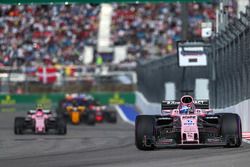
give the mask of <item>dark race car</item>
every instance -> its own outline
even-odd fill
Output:
[[[141,115],[137,116],[135,126],[135,143],[137,148],[141,150],[148,150],[153,149],[158,147],[171,146],[204,146],[219,145],[231,147],[240,147],[242,140],[242,133],[241,120],[238,114],[228,113],[213,113],[209,106],[208,100],[195,100],[190,96],[187,95],[182,97],[180,101],[162,101],[162,115]]]
[[[96,115],[96,122],[101,122],[116,123],[117,121],[117,113],[115,108],[111,106],[101,105],[99,102],[92,98],[91,98],[89,99],[88,100],[88,105],[87,107],[94,111],[95,111]]]
[[[14,133],[17,134],[23,134],[27,132],[38,134],[43,134],[47,133],[51,131],[54,131],[54,133],[61,134],[63,135],[67,133],[67,128],[64,119],[58,117],[52,114],[53,113],[49,110],[44,110],[40,108],[37,109],[28,111],[27,116],[25,117],[17,117],[15,118],[14,127]]]

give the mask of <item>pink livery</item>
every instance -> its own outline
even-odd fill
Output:
[[[179,146],[201,146],[220,145],[228,147],[240,147],[242,139],[241,124],[241,120],[238,114],[228,113],[213,113],[211,109],[209,109],[209,100],[194,100],[192,96],[184,95],[179,101],[175,100],[166,100],[162,101],[161,106],[161,115],[141,115],[137,116],[135,124],[135,144],[138,149],[143,150],[153,149],[158,147]]]
[[[66,123],[64,120],[64,119],[58,117],[49,110],[44,110],[40,108],[37,109],[28,111],[27,116],[25,117],[17,117],[15,118],[14,127],[14,133],[18,135],[21,134],[28,133],[43,134],[51,132],[51,131],[55,133],[64,135],[67,131],[66,127]]]

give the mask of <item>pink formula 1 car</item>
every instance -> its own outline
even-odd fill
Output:
[[[141,115],[137,116],[135,126],[135,143],[137,148],[141,150],[148,150],[163,146],[198,146],[219,145],[231,147],[238,147],[241,145],[242,139],[241,120],[239,115],[231,113],[212,113],[212,109],[209,109],[209,104],[208,100],[193,100],[192,96],[184,95],[180,101],[162,101],[162,115]]]
[[[22,134],[26,132],[30,132],[38,134],[44,134],[50,132],[48,131],[53,131],[57,133],[58,134],[66,134],[67,130],[66,128],[66,124],[64,120],[59,118],[59,117],[54,116],[51,111],[47,110],[39,109],[35,109],[37,110],[29,110],[26,117],[17,117],[15,118],[14,127],[14,133],[17,134]]]

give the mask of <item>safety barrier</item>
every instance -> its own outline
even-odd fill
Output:
[[[243,132],[249,132],[250,130],[250,122],[249,124],[250,118],[249,108],[250,106],[250,100],[245,100],[235,105],[222,109],[215,109],[215,112],[221,112],[236,113],[240,115],[242,123],[242,128]]]
[[[248,132],[250,131],[250,115],[249,111],[250,107],[250,90],[249,86],[250,82],[250,59],[249,55],[250,49],[249,45],[250,43],[250,8],[248,5],[246,8],[246,13],[240,13],[240,18],[233,21],[233,23],[229,24],[224,31],[220,32],[213,40],[212,51],[210,55],[209,63],[210,79],[210,101],[211,107],[216,108],[215,112],[231,112],[239,114],[241,118],[243,131]]]
[[[152,103],[148,102],[148,101],[144,96],[142,93],[138,92],[135,93],[136,98],[136,102],[135,103],[137,107],[138,107],[141,112],[141,113],[151,115],[160,114],[161,112],[161,108],[160,103]]]
[[[59,101],[63,99],[66,95],[63,93],[55,93],[51,94],[31,94],[15,95],[17,94],[12,95],[8,94],[4,95],[0,95],[0,112],[9,112],[22,111],[34,108],[35,107],[39,104],[43,105],[46,108],[55,109],[57,106]],[[102,104],[135,104],[135,94],[132,92],[91,92],[93,93],[88,93],[90,94]]]
[[[211,103],[212,107],[217,108],[224,108],[229,106],[233,106],[245,100],[250,98],[250,90],[249,86],[250,82],[250,68],[249,64],[250,60],[249,54],[250,50],[249,43],[250,45],[250,7],[246,7],[246,13],[241,13],[239,19],[236,19],[230,24],[226,27],[225,31],[220,32],[213,40],[212,44],[213,48],[211,53],[209,56],[210,82],[210,95]]]

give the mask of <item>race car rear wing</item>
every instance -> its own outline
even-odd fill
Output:
[[[35,114],[36,112],[36,110],[30,110],[26,113],[31,114]],[[50,114],[52,112],[49,110],[44,110],[42,111],[46,114]]]
[[[161,106],[161,110],[170,110],[177,109],[177,108],[180,103],[180,101],[174,100],[164,100],[163,102],[162,100]]]
[[[194,100],[195,107],[198,109],[209,109],[209,100]]]
[[[170,110],[177,109],[179,104],[180,104],[180,101],[176,100],[164,100],[163,102],[162,100],[161,106],[161,110]],[[209,100],[194,100],[193,102],[196,108],[199,109],[209,109]]]

